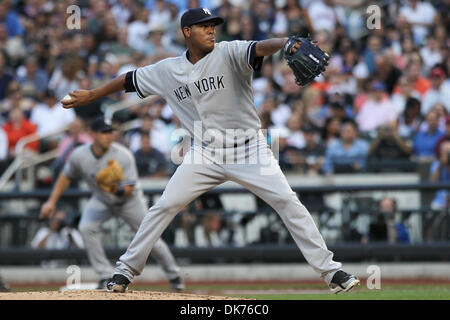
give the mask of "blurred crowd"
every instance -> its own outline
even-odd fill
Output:
[[[409,164],[424,159],[433,163],[431,170],[435,181],[448,180],[450,128],[450,43],[450,0],[387,0],[383,1],[343,0],[108,0],[53,1],[43,0],[1,0],[0,5],[0,167],[2,172],[15,156],[16,144],[22,137],[32,134],[49,136],[26,145],[27,152],[42,153],[57,147],[58,157],[51,166],[59,169],[75,146],[91,141],[86,129],[91,120],[105,111],[104,106],[130,99],[134,94],[117,94],[75,110],[64,110],[59,102],[69,91],[97,87],[123,73],[184,52],[184,40],[179,27],[179,17],[189,7],[206,7],[225,18],[225,23],[217,28],[217,41],[237,40],[261,40],[272,37],[284,37],[296,34],[314,39],[331,57],[327,70],[311,84],[305,87],[298,86],[292,73],[279,53],[265,59],[261,70],[255,73],[253,85],[256,108],[270,144],[274,131],[279,138],[279,161],[283,170],[312,174],[321,174],[415,170]],[[169,176],[174,168],[170,160],[172,149],[179,141],[172,141],[171,134],[181,125],[163,99],[155,99],[148,103],[136,105],[116,113],[113,119],[116,126],[134,121],[135,127],[118,133],[117,140],[127,145],[135,154],[141,176]],[[80,10],[80,29],[69,29],[67,23],[73,12],[67,9],[76,4]],[[366,9],[373,4],[378,6],[379,12]],[[58,135],[51,134],[68,126],[69,129]]]

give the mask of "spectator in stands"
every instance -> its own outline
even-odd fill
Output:
[[[25,65],[23,69],[19,69],[18,74],[20,73],[17,80],[21,85],[22,91],[25,96],[35,97],[33,98],[39,99],[43,98],[45,90],[47,89],[48,81],[48,76],[45,70],[39,68],[37,59],[33,56],[29,56],[26,60]]]
[[[301,148],[297,153],[297,159],[296,164],[301,170],[303,172],[309,175],[317,175],[321,172],[325,157],[325,153],[326,149],[325,145],[321,142],[319,137],[318,130],[313,127],[309,125],[305,125],[302,129],[304,135],[305,143],[305,147]]]
[[[8,145],[8,138],[6,132],[2,129],[4,128],[0,127],[0,172],[4,172],[8,163],[8,154],[9,150]]]
[[[423,70],[422,70],[424,74],[428,74],[433,66],[442,62],[442,56],[440,48],[440,44],[436,40],[435,35],[427,35],[426,46],[422,47],[419,52],[421,57],[423,61]]]
[[[386,88],[385,84],[380,81],[374,80],[371,85],[371,91],[365,103],[363,103],[356,116],[356,120],[360,131],[368,132],[369,131],[376,130],[380,126],[390,123],[395,122],[397,118],[397,112],[394,105],[385,92]]]
[[[6,97],[7,91],[9,84],[14,78],[12,74],[7,71],[6,59],[6,55],[3,50],[0,50],[0,101],[1,101]]]
[[[407,76],[409,82],[413,84],[413,89],[419,93],[422,98],[431,87],[431,82],[421,74],[422,66],[420,60],[420,56],[412,60],[407,64],[407,68],[406,72]]]
[[[201,247],[216,247],[225,245],[228,241],[227,240],[228,232],[223,226],[222,218],[220,214],[216,212],[207,212],[202,219],[202,223],[195,228],[195,240],[196,246]]]
[[[9,37],[19,37],[23,35],[24,29],[17,13],[12,6],[11,1],[2,1],[0,4],[0,22],[5,23],[7,28],[7,32]]]
[[[43,101],[43,103],[37,104],[33,109],[30,117],[30,121],[37,125],[37,131],[39,135],[44,135],[60,129],[64,129],[66,127],[75,120],[76,116],[75,111],[71,109],[64,109],[56,98],[55,93],[51,90],[46,90]]]
[[[155,60],[160,60],[168,57],[175,56],[182,54],[185,50],[173,46],[164,39],[166,30],[166,27],[162,25],[154,25],[150,30],[147,38],[144,42],[142,49],[142,54],[149,56],[149,55],[154,56]]]
[[[340,139],[334,143],[329,144],[326,149],[325,157],[325,161],[322,168],[323,172],[328,175],[335,173],[351,173],[364,171],[366,166],[366,159],[368,151],[368,143],[361,139],[357,138],[357,128],[355,123],[351,121],[347,121],[342,127]]]
[[[439,130],[439,120],[437,112],[432,110],[427,113],[426,119],[427,129],[425,130],[421,129],[413,138],[413,153],[416,157],[423,158],[430,158],[434,157],[434,152],[436,145],[439,140],[443,135],[443,132]]]
[[[154,139],[150,139],[151,146],[164,154],[167,158],[169,150],[169,142],[168,138],[167,129],[162,121],[158,121],[154,119],[149,114],[144,114],[140,119],[141,123],[139,131],[128,134],[129,147],[132,152],[136,152],[140,148],[141,138],[141,131],[151,132],[150,133],[153,138]]]
[[[62,100],[65,95],[75,90],[79,89],[79,79],[84,78],[79,75],[83,69],[83,61],[78,56],[72,55],[73,56],[68,56],[61,62],[61,66],[55,69],[49,81],[48,88],[54,91],[56,98],[58,101]]]
[[[400,28],[407,26],[412,28],[415,43],[422,44],[427,36],[429,27],[431,27],[433,23],[437,22],[438,15],[432,4],[421,0],[408,0],[406,5],[400,7],[397,23]]]
[[[9,157],[12,158],[16,157],[15,151],[16,145],[21,138],[31,135],[37,134],[37,126],[26,119],[22,110],[18,108],[13,108],[9,113],[9,120],[4,124],[3,129],[7,134],[9,149]],[[39,141],[33,141],[35,142],[28,143],[25,147],[25,149],[37,152],[39,147]]]
[[[342,7],[334,5],[333,0],[319,0],[317,1],[312,1],[307,10],[309,15],[314,32],[322,30],[332,33],[336,28],[339,24],[343,24],[345,20],[345,13]]]
[[[389,96],[391,96],[396,85],[399,79],[402,75],[402,71],[396,66],[395,55],[394,51],[391,49],[386,49],[380,54],[374,56],[376,75],[382,82],[386,84],[386,91]]]
[[[395,129],[395,125],[389,124],[381,126],[378,130],[378,136],[371,142],[368,155],[368,161],[372,164],[377,166],[375,167],[383,171],[386,169],[397,171],[402,171],[402,165],[396,162],[396,160],[404,160],[408,159],[412,152],[412,147],[399,136]]]
[[[423,121],[423,117],[421,113],[421,104],[419,99],[412,97],[407,99],[404,111],[401,114],[397,121],[397,131],[399,136],[404,139],[412,141],[413,138],[419,130],[421,125]]]
[[[368,233],[360,240],[364,243],[371,242],[387,242],[391,244],[400,243],[410,243],[410,238],[409,233],[405,225],[401,222],[396,222],[397,205],[395,199],[388,197],[384,197],[379,202],[378,211],[370,223]]]
[[[322,129],[321,139],[325,146],[327,146],[332,143],[333,143],[339,139],[341,130],[341,122],[340,118],[334,117],[331,117],[327,118],[324,125]]]
[[[131,23],[129,23],[128,28],[128,45],[132,48],[140,52],[142,52],[143,45],[147,37],[150,30],[149,24],[149,20],[150,14],[149,10],[143,7],[135,6],[133,10],[133,15],[131,19]]]
[[[55,213],[53,217],[49,221],[49,226],[41,227],[37,232],[31,242],[31,246],[36,249],[67,249],[75,247],[76,248],[84,248],[83,240],[78,230],[74,227],[68,225],[66,213],[61,210]],[[41,265],[45,267],[56,267],[58,266],[67,265],[67,260],[54,259],[56,260],[43,261]]]
[[[442,144],[446,142],[450,142],[450,116],[447,116],[445,122],[445,128],[444,135],[440,138],[436,144],[435,151],[435,158],[438,159],[440,158],[441,146]]]
[[[430,169],[430,183],[446,183],[450,182],[450,142],[446,141],[441,143],[439,151],[439,157],[431,164]],[[437,210],[448,208],[449,202],[448,191],[444,189],[437,191],[435,196],[432,201],[431,206],[432,209]]]
[[[425,94],[423,98],[423,112],[426,113],[434,107],[438,102],[444,105],[447,111],[450,111],[450,81],[446,80],[446,75],[444,70],[439,66],[437,66],[432,68],[430,72],[431,84],[431,88]]]
[[[139,149],[134,153],[136,161],[139,176],[144,177],[165,177],[167,174],[167,162],[165,156],[160,152],[156,149],[151,146],[151,133],[147,131],[141,131],[140,137],[141,137],[140,149]]]
[[[398,115],[402,114],[405,110],[406,103],[408,99],[413,98],[417,99],[420,104],[421,97],[420,93],[414,90],[413,85],[406,76],[401,76],[398,81],[396,88],[396,92],[392,93],[392,100],[396,109]],[[424,113],[422,108],[422,114],[427,114]]]

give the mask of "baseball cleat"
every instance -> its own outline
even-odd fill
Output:
[[[107,291],[112,292],[117,292],[122,293],[126,291],[128,286],[130,282],[125,276],[118,274],[114,274],[112,278],[108,283],[106,287]]]
[[[331,291],[336,294],[342,291],[347,292],[357,285],[360,285],[360,280],[355,276],[347,273],[341,270],[338,270],[334,275],[331,281],[329,286]]]
[[[180,292],[184,291],[185,287],[185,286],[181,278],[179,277],[176,278],[171,280],[170,281],[170,288],[172,292]]]
[[[110,278],[105,278],[101,279],[98,283],[98,284],[96,288],[96,290],[102,290],[106,289],[108,282],[112,279]]]

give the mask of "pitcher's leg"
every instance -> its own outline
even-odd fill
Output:
[[[178,212],[184,207],[200,195],[205,192],[224,181],[223,169],[216,165],[208,165],[188,164],[182,163],[178,168],[168,183],[160,199],[150,209],[142,221],[136,234],[125,253],[120,258],[114,273],[125,275],[130,281],[136,276],[140,274],[144,268],[149,255],[156,242]]]
[[[150,254],[162,268],[168,280],[172,280],[176,278],[180,277],[180,269],[176,262],[174,257],[166,243],[160,238],[156,242]],[[133,199],[130,199],[121,209],[118,213],[131,227],[135,232],[138,230],[139,226],[147,212],[147,205],[145,199],[141,196],[137,196]]]
[[[258,164],[232,165],[226,166],[226,171],[229,178],[247,188],[270,205],[280,216],[306,260],[312,267],[329,284],[334,273],[342,267],[341,263],[333,261],[333,253],[329,251],[311,215],[292,190],[279,166],[276,163],[272,168],[264,170]],[[273,157],[272,152],[268,151],[267,157]]]
[[[106,279],[111,277],[113,270],[113,268],[105,253],[104,249],[101,242],[100,231],[100,226],[111,217],[111,216],[107,207],[99,201],[94,198],[91,198],[88,203],[82,215],[78,228],[82,236],[89,260],[95,272],[99,275],[101,279]]]

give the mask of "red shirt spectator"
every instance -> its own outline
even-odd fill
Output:
[[[26,119],[24,115],[22,110],[18,108],[15,108],[10,111],[9,116],[9,121],[4,124],[3,128],[6,133],[8,138],[9,150],[11,156],[15,156],[15,148],[18,141],[22,138],[29,135],[37,133],[37,126]],[[35,141],[26,145],[26,148],[31,150],[38,151],[39,145],[39,141]]]

